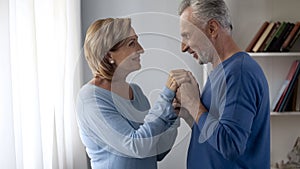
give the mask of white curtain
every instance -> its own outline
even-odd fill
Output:
[[[80,0],[0,0],[0,20],[1,24],[0,31],[0,52],[1,50],[0,70],[0,168],[7,169],[81,169],[87,168],[85,152],[80,140],[76,123],[76,119],[74,105],[75,96],[80,84],[80,69],[78,69],[78,62],[81,50],[80,39]]]

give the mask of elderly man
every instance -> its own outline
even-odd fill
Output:
[[[190,53],[197,61],[200,65],[210,63],[212,64],[213,69],[208,78],[200,97],[195,93],[199,91],[196,83],[185,83],[178,89],[177,98],[182,107],[186,108],[194,121],[192,125],[192,134],[188,151],[187,164],[187,169],[232,169],[239,168],[266,169],[270,168],[270,124],[269,93],[268,84],[264,74],[260,66],[246,53],[242,51],[234,41],[231,35],[232,27],[227,6],[223,0],[184,0],[179,8],[180,20],[180,28],[182,39],[182,51]],[[181,77],[182,75],[173,71],[173,78]],[[188,76],[193,77],[189,72]]]

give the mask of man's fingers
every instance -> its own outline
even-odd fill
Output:
[[[191,80],[189,76],[184,75],[180,75],[180,76],[173,77],[173,80],[174,78],[178,86],[181,86],[181,84],[188,82],[192,81]]]
[[[177,70],[172,70],[171,69],[170,74],[175,74],[187,72],[187,70],[181,69],[175,69]]]
[[[192,74],[193,73],[189,72],[188,73],[189,78],[190,76],[191,82],[193,85],[197,85],[198,86],[197,80],[195,78]]]
[[[170,71],[170,73],[169,77],[173,79],[173,81],[174,79],[177,85],[177,87],[179,87],[184,83],[188,83],[186,82],[193,84],[194,86],[197,85],[198,87],[198,84],[195,78],[190,71],[189,71],[182,69],[176,69],[178,70],[174,70]]]
[[[179,87],[182,83],[189,82],[191,81],[189,80],[191,80],[189,75],[187,71],[183,71],[185,72],[170,73],[170,77],[174,79],[176,82]]]

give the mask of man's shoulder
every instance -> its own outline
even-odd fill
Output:
[[[254,70],[254,72],[258,70],[260,71],[261,68],[259,64],[246,52],[238,52],[232,56],[232,63],[230,64],[230,68],[233,69],[238,69],[243,72],[244,71],[249,72],[247,71],[253,72]]]

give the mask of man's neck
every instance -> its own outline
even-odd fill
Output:
[[[217,57],[215,57],[215,61],[213,63],[213,67],[217,66],[217,65],[226,60],[232,56],[236,53],[241,51],[241,50],[234,41],[230,35],[224,35],[220,41],[219,41],[220,43],[216,45],[216,49],[219,56]]]

